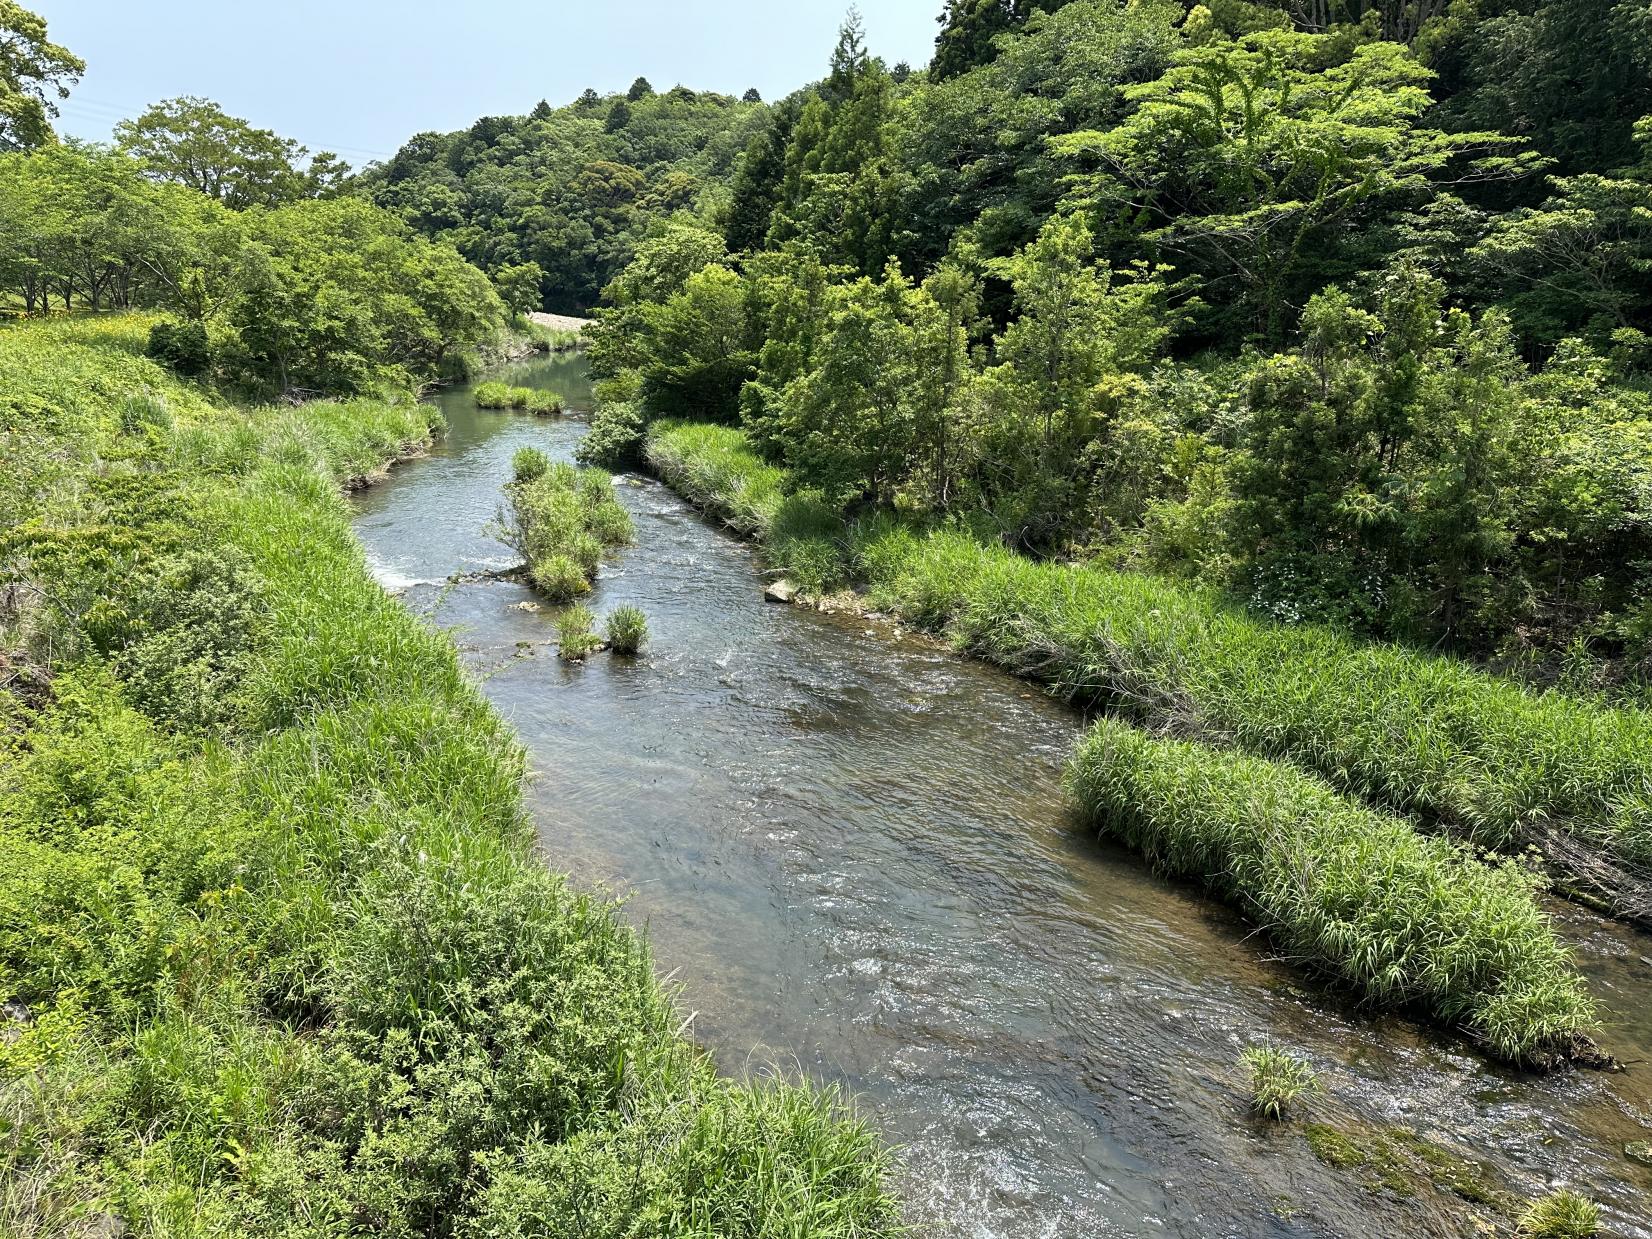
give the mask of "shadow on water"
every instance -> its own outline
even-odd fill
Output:
[[[1238,1050],[1263,1035],[1311,1056],[1327,1085],[1314,1117],[1333,1124],[1404,1124],[1469,1161],[1498,1166],[1502,1186],[1525,1195],[1575,1185],[1604,1202],[1614,1234],[1652,1239],[1652,1173],[1622,1156],[1652,1125],[1652,940],[1568,908],[1563,925],[1613,1022],[1607,1040],[1632,1071],[1534,1080],[1490,1066],[1461,1041],[1362,1013],[1282,963],[1225,910],[1075,831],[1064,811],[1059,776],[1081,720],[1029,687],[870,620],[764,605],[751,556],[656,484],[622,478],[622,496],[638,521],[638,543],[606,566],[591,602],[599,612],[633,602],[649,613],[654,643],[643,658],[565,667],[554,657],[552,613],[517,610],[530,594],[498,581],[440,589],[449,574],[511,563],[511,553],[486,535],[514,449],[531,443],[568,458],[584,423],[478,411],[461,388],[441,397],[451,428],[435,452],[359,498],[357,528],[381,580],[453,630],[492,701],[521,731],[534,773],[529,800],[548,857],[583,881],[628,894],[630,915],[649,924],[659,964],[676,975],[699,1037],[731,1072],[776,1061],[847,1085],[901,1150],[904,1191],[926,1232],[965,1236],[1165,1235],[1173,1236],[1472,1235],[1480,1205],[1426,1182],[1371,1191],[1368,1172],[1323,1165],[1296,1124],[1266,1125],[1247,1117]],[[523,367],[510,380],[558,388],[574,410],[589,407],[589,384],[577,355]]]

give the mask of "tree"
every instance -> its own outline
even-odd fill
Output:
[[[643,400],[649,412],[657,416],[686,416],[718,421],[732,420],[741,388],[754,372],[755,352],[749,329],[744,284],[739,276],[724,266],[712,264],[690,276],[677,293],[665,301],[642,305],[643,360],[640,368],[643,384]]]
[[[1088,200],[1098,219],[1124,219],[1149,257],[1173,260],[1204,277],[1208,301],[1225,292],[1235,320],[1215,328],[1279,342],[1310,290],[1347,275],[1370,257],[1360,251],[1377,226],[1402,209],[1419,207],[1431,200],[1439,183],[1505,179],[1526,174],[1539,164],[1512,139],[1492,133],[1448,134],[1423,126],[1430,74],[1398,43],[1369,43],[1339,57],[1334,36],[1265,31],[1228,42],[1185,48],[1158,80],[1125,89],[1137,110],[1115,129],[1054,138],[1057,151],[1098,161]]]
[[[588,110],[599,106],[602,98],[594,88],[586,88],[579,97],[576,106]]]
[[[761,93],[755,88],[748,88],[742,97],[742,102],[749,104],[757,104],[763,102]]]
[[[335,189],[349,170],[333,153],[323,152],[306,168],[300,167],[309,152],[295,142],[228,115],[213,101],[195,97],[182,97],[155,104],[136,119],[118,123],[115,134],[122,149],[143,161],[152,176],[181,184],[220,201],[234,209],[280,205]]]
[[[28,150],[54,140],[50,120],[58,115],[56,100],[66,99],[85,68],[84,61],[47,39],[47,22],[12,0],[0,0],[0,151]]]
[[[655,93],[653,87],[646,77],[638,77],[632,84],[627,93],[627,101],[634,103],[651,96]]]
[[[611,106],[604,122],[605,133],[615,133],[626,128],[632,121],[632,112],[628,103],[624,99],[615,101]]]
[[[541,308],[543,302],[541,288],[545,273],[536,261],[504,266],[493,273],[494,284],[506,306],[518,314],[527,314]]]
[[[1052,12],[1065,6],[1068,0],[948,0],[947,9],[938,20],[943,27],[936,41],[936,52],[930,69],[932,80],[939,82],[959,75],[973,68],[990,62],[995,54],[995,43],[1002,36],[1022,27],[1034,12]]]
[[[546,99],[541,99],[534,107],[530,114],[530,118],[536,121],[544,121],[550,119],[553,114],[553,110]]]

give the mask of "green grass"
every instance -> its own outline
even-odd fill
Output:
[[[814,581],[854,580],[878,606],[1084,705],[1107,704],[1157,724],[1167,721],[1254,753],[1311,769],[1341,789],[1400,813],[1422,815],[1484,848],[1540,848],[1565,886],[1602,902],[1620,916],[1652,925],[1652,713],[1640,708],[1611,709],[1553,694],[1538,694],[1452,659],[1354,638],[1324,627],[1281,625],[1254,618],[1189,585],[1091,565],[1036,563],[956,530],[918,531],[885,517],[870,517],[834,534],[821,518],[804,537],[791,532],[808,497],[785,495],[785,472],[756,458],[736,428],[657,423],[646,446],[647,460],[664,481],[744,534],[763,540],[770,560],[791,572],[798,563]]]
[[[1419,835],[1409,824],[1347,800],[1317,778],[1280,764],[1185,743],[1155,739],[1119,721],[1104,720],[1084,739],[1067,774],[1070,792],[1090,825],[1134,848],[1162,872],[1204,884],[1266,931],[1287,958],[1328,974],[1372,1005],[1419,1011],[1444,1024],[1462,1027],[1493,1055],[1516,1064],[1550,1068],[1587,1049],[1595,1018],[1586,989],[1535,898],[1534,879],[1514,862],[1489,866],[1452,839]]]
[[[559,638],[559,654],[564,661],[576,662],[581,661],[602,647],[604,641],[595,633],[595,616],[589,608],[581,604],[575,604],[565,608],[558,616],[556,622]]]
[[[525,559],[531,584],[553,601],[566,602],[590,591],[605,551],[634,541],[634,523],[615,495],[611,474],[592,469],[582,470],[564,462],[552,463],[520,454],[513,465],[514,480],[505,488],[510,507],[499,523],[502,535]],[[524,467],[531,476],[520,476]]]
[[[607,618],[606,631],[609,647],[614,653],[626,656],[636,656],[648,641],[649,636],[647,619],[643,611],[635,606],[626,605],[615,609]]]
[[[1247,1047],[1242,1053],[1241,1060],[1250,1073],[1252,1110],[1277,1122],[1304,1097],[1318,1091],[1319,1085],[1311,1066],[1306,1060],[1289,1054],[1270,1045]]]
[[[463,676],[451,640],[419,622],[372,581],[339,488],[417,445],[431,425],[419,406],[361,403],[244,412],[222,407],[135,356],[131,323],[81,329],[22,328],[0,334],[0,410],[6,418],[8,478],[22,519],[5,531],[7,584],[49,583],[49,591],[5,590],[0,650],[38,660],[45,684],[0,695],[0,999],[27,1003],[33,1020],[0,1041],[0,1234],[67,1233],[96,1213],[115,1213],[133,1233],[196,1236],[673,1234],[874,1236],[896,1233],[881,1146],[834,1096],[800,1086],[726,1081],[679,1032],[680,1017],[654,975],[646,944],[609,903],[573,889],[537,858],[521,801],[522,755],[511,733]],[[193,695],[142,690],[165,673]]]
[[[1576,1191],[1560,1190],[1533,1203],[1521,1217],[1519,1234],[1530,1239],[1590,1239],[1599,1233],[1600,1221],[1598,1205]]]

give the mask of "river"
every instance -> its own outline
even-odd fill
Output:
[[[1074,829],[1059,777],[1083,720],[1032,687],[871,620],[766,604],[752,554],[655,483],[629,477],[619,491],[638,522],[638,541],[606,565],[590,603],[600,613],[629,602],[648,612],[654,640],[645,657],[566,666],[555,657],[553,613],[521,609],[532,595],[510,582],[445,585],[450,575],[513,563],[511,552],[487,535],[515,449],[532,444],[569,459],[583,422],[479,411],[463,387],[440,397],[450,428],[434,451],[358,497],[356,527],[380,581],[451,630],[495,706],[516,726],[530,755],[529,802],[549,864],[626,897],[628,914],[649,929],[659,967],[673,976],[696,1037],[730,1073],[782,1068],[841,1083],[899,1151],[900,1188],[922,1233],[952,1236],[1454,1236],[1471,1234],[1481,1207],[1445,1185],[1372,1190],[1378,1167],[1331,1167],[1310,1148],[1305,1122],[1270,1124],[1249,1118],[1239,1049],[1264,1037],[1312,1058],[1326,1086],[1308,1119],[1342,1128],[1403,1124],[1523,1196],[1572,1185],[1603,1203],[1611,1234],[1652,1239],[1652,1172],[1624,1156],[1625,1143],[1652,1138],[1652,939],[1565,906],[1556,910],[1607,1013],[1606,1045],[1630,1070],[1536,1079],[1490,1065],[1458,1038],[1358,1011],[1284,963],[1223,908]],[[574,353],[521,366],[508,381],[557,389],[576,412],[591,403],[584,358]]]

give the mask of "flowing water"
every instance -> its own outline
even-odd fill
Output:
[[[531,756],[530,804],[550,864],[627,896],[629,916],[649,926],[659,966],[674,974],[697,1037],[731,1073],[781,1067],[845,1085],[899,1151],[900,1187],[923,1234],[958,1236],[1451,1236],[1477,1234],[1474,1202],[1425,1180],[1372,1191],[1379,1169],[1325,1165],[1308,1145],[1304,1122],[1271,1125],[1248,1117],[1239,1049],[1263,1037],[1311,1056],[1326,1086],[1311,1118],[1344,1128],[1399,1124],[1489,1172],[1495,1186],[1527,1195],[1572,1185],[1602,1201],[1613,1234],[1652,1239],[1652,1172],[1625,1157],[1625,1144],[1652,1138],[1652,939],[1563,907],[1564,929],[1608,1012],[1607,1044],[1630,1070],[1535,1079],[1490,1066],[1459,1039],[1357,1011],[1282,962],[1225,910],[1074,829],[1064,806],[1059,774],[1083,720],[1026,685],[873,620],[767,605],[752,554],[655,483],[623,478],[620,493],[637,520],[638,542],[606,566],[591,603],[600,612],[633,602],[649,613],[654,642],[644,658],[565,666],[555,657],[553,615],[510,582],[444,585],[450,575],[512,564],[512,553],[487,535],[514,449],[531,444],[568,458],[584,423],[479,411],[462,388],[441,398],[451,428],[434,452],[359,498],[357,528],[381,581],[455,633],[492,702],[516,725]],[[573,410],[590,407],[584,360],[575,354],[522,367],[510,381],[560,389]]]

